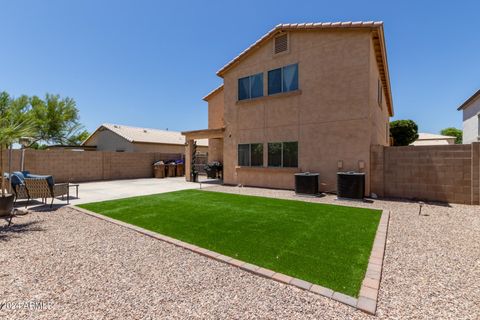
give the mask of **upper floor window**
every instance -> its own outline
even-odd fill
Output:
[[[268,167],[298,167],[298,142],[278,142],[274,143],[268,143]]]
[[[263,143],[255,143],[251,144],[238,144],[238,166],[263,166]]]
[[[254,75],[238,79],[238,100],[243,100],[255,98],[263,96],[263,73],[259,73]]]
[[[291,91],[298,90],[298,64],[293,64],[284,67],[272,70],[268,72],[268,95],[271,95],[283,92],[287,92]]]

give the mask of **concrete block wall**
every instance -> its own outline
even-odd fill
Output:
[[[373,146],[371,150],[371,191],[379,196],[434,201],[468,204],[479,204],[480,198],[480,189],[479,184],[480,172],[480,143],[474,143],[469,145],[421,146],[391,147]]]
[[[148,153],[128,153],[92,151],[93,152],[77,152],[66,150],[31,150],[29,149],[25,151],[25,169],[35,174],[50,175],[54,176],[56,182],[78,182],[104,180],[143,178],[153,177],[152,163],[161,160],[174,160],[182,158],[184,154]],[[20,169],[20,150],[13,150],[12,171],[16,171]],[[7,171],[7,160],[4,156],[5,171]]]

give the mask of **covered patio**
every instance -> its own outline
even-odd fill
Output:
[[[195,140],[204,139],[208,139],[208,162],[219,161],[217,162],[223,163],[223,144],[224,134],[225,128],[217,128],[215,129],[206,129],[182,132],[182,135],[184,135],[186,140],[185,163],[185,176],[187,181],[193,181],[192,173],[192,169],[194,165],[194,161],[193,161],[196,150],[195,149]]]

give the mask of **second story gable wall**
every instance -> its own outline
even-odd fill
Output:
[[[264,97],[257,100],[274,98],[268,96],[268,71],[292,64],[298,63],[299,75],[299,87],[304,110],[299,121],[329,121],[342,120],[365,116],[364,107],[368,98],[365,93],[369,85],[366,79],[368,73],[369,59],[369,46],[370,32],[358,30],[354,31],[319,30],[306,32],[289,32],[289,52],[273,55],[273,39],[257,49],[224,75],[225,109],[225,117],[229,118],[228,114],[234,106],[244,103],[254,105],[261,104],[263,102],[253,103],[244,100],[237,104],[238,96],[238,79],[263,72],[263,84]],[[286,103],[287,99],[279,99],[275,102],[270,103],[280,106]]]
[[[216,93],[208,99],[208,129],[215,129],[224,127],[224,92],[222,88],[220,91]]]

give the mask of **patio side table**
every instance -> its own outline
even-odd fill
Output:
[[[78,194],[79,184],[71,183],[69,183],[69,188],[71,187],[75,187],[76,189],[76,197],[78,200]]]

